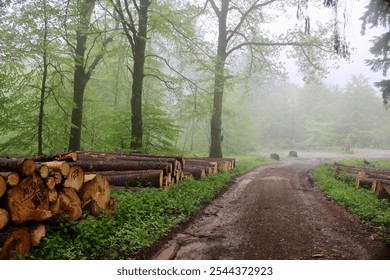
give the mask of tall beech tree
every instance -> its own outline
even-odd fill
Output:
[[[68,45],[74,50],[74,64],[73,87],[73,97],[74,105],[71,118],[71,128],[69,142],[69,150],[79,150],[80,148],[82,127],[84,99],[85,88],[91,77],[93,72],[103,57],[105,47],[113,40],[113,36],[109,36],[103,31],[97,30],[93,30],[91,21],[91,17],[97,2],[96,0],[76,0],[75,4],[76,16],[76,31],[75,46],[68,41]],[[102,43],[102,49],[98,51],[93,58],[89,57],[92,48],[96,48],[96,42],[99,38],[103,38]],[[90,48],[88,49],[87,41],[92,33],[97,33],[93,39]],[[90,63],[89,60],[93,60]]]
[[[143,85],[144,76],[145,54],[148,37],[148,16],[149,8],[152,3],[152,0],[141,0],[137,1],[123,0],[110,0],[115,9],[118,18],[130,46],[133,58],[133,63],[131,71],[132,77],[131,114],[131,149],[135,151],[140,151],[143,147],[142,143],[143,139],[142,103]]]
[[[281,1],[273,0],[254,0],[244,3],[231,0],[206,0],[205,5],[205,9],[210,4],[218,22],[218,34],[217,49],[215,59],[213,101],[213,105],[211,121],[211,139],[209,157],[222,157],[222,113],[225,82],[228,77],[225,73],[227,60],[229,57],[245,48],[249,49],[251,54],[259,53],[264,55],[263,48],[293,47],[303,57],[309,61],[309,66],[318,69],[321,68],[314,63],[314,58],[311,57],[311,49],[316,48],[320,51],[331,51],[326,45],[315,42],[312,37],[300,35],[296,31],[296,36],[275,39],[271,38],[267,38],[265,34],[258,35],[259,29],[259,20],[265,16],[262,13],[265,8],[278,9],[274,4],[281,4]],[[305,30],[308,35],[309,27],[306,20]],[[264,58],[265,62],[269,65],[268,58]]]

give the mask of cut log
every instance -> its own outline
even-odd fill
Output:
[[[0,230],[2,230],[8,223],[9,219],[9,215],[8,211],[2,208],[0,208]]]
[[[48,193],[49,200],[49,204],[52,204],[56,202],[58,198],[58,193],[55,189],[53,190],[49,190]]]
[[[66,178],[70,173],[70,166],[68,162],[64,161],[53,161],[49,162],[45,162],[41,164],[47,166],[50,172],[59,172],[62,176]]]
[[[15,172],[0,172],[0,177],[4,177],[3,178],[8,186],[14,187],[15,186],[19,183],[20,179],[19,175]],[[0,196],[1,198],[1,194]]]
[[[33,174],[35,170],[35,163],[34,161],[30,159],[10,158],[0,158],[0,171],[11,172],[16,172],[24,176],[28,176]]]
[[[35,157],[34,156],[33,161],[39,162],[58,161],[64,161],[73,162],[77,161],[77,157],[78,155],[76,151],[72,151],[68,152],[60,153],[59,154],[48,156],[41,156]]]
[[[58,193],[58,198],[54,204],[50,208],[54,215],[63,217],[68,221],[74,221],[79,219],[82,215],[81,202],[75,189],[73,188],[62,188]]]
[[[70,168],[69,175],[66,179],[63,184],[63,186],[69,188],[73,188],[77,191],[79,191],[83,184],[84,180],[84,172],[82,168],[78,165],[72,165]]]
[[[89,174],[85,176],[84,183],[78,194],[80,198],[81,202],[81,207],[86,210],[89,210],[91,215],[96,215],[103,209],[107,209],[111,198],[110,193],[110,188],[106,178],[99,174]]]
[[[186,159],[186,166],[190,167],[191,166],[197,166],[201,168],[205,168],[206,169],[206,173],[209,172],[208,174],[213,174],[218,172],[218,162],[214,161],[210,161],[202,159]],[[208,170],[208,168],[211,168],[211,171]],[[222,162],[221,160],[220,162]],[[223,167],[222,169],[224,169]]]
[[[200,168],[196,167],[192,168],[185,166],[184,172],[186,176],[187,175],[191,174],[194,179],[200,179],[206,176],[205,170],[202,168]]]
[[[118,161],[116,160],[123,161],[130,161],[147,162],[168,163],[169,168],[167,172],[170,173],[175,173],[176,169],[182,165],[174,158],[168,158],[150,157],[134,156],[131,154],[126,154],[104,153],[98,153],[87,153],[79,154],[78,158],[82,161]]]
[[[44,185],[42,180],[37,174],[32,174],[32,175],[23,179],[18,186],[9,189],[6,196],[6,204],[8,208],[11,220],[18,224],[31,221],[43,221],[49,219],[52,215],[49,209],[48,189]]]
[[[49,177],[44,180],[45,185],[48,189],[49,191],[51,190],[55,190],[56,183],[56,179],[53,177]]]
[[[112,161],[107,161],[79,160],[76,164],[80,166],[85,172],[113,171],[117,171],[140,170],[163,170],[165,176],[169,173],[169,163],[165,162],[143,161],[118,160]]]
[[[34,163],[36,164],[36,170],[40,175],[42,179],[46,179],[49,175],[50,170],[49,170],[48,166],[39,162]]]
[[[32,226],[29,231],[30,231],[30,237],[31,245],[33,245],[35,247],[39,246],[40,243],[42,238],[46,235],[46,229],[44,224],[39,224]]]
[[[374,177],[379,175],[385,179],[390,179],[390,169],[384,168],[376,168],[364,167],[360,167],[344,165],[339,163],[335,163],[333,167],[339,170],[339,171],[343,171],[351,173],[355,173],[362,172],[366,173],[369,177]]]
[[[160,188],[163,184],[163,170],[144,170],[140,171],[123,171],[97,172],[104,176],[107,180],[110,185],[120,186],[135,187],[155,187]]]
[[[134,153],[130,153],[110,152],[103,152],[83,151],[78,151],[79,158],[82,155],[99,157],[100,156],[115,156],[136,157],[142,157],[147,158],[149,159],[144,161],[147,161],[152,160],[152,161],[157,159],[157,161],[167,161],[174,159],[180,163],[176,165],[179,166],[183,167],[184,165],[185,160],[182,156],[172,155],[160,155],[154,154]]]
[[[0,177],[0,198],[4,195],[7,189],[6,181],[1,175]]]
[[[59,184],[63,183],[62,182],[63,177],[62,176],[59,172],[55,172],[51,174],[50,177],[54,178],[54,181],[56,185]]]
[[[379,195],[379,198],[390,200],[390,184],[389,184],[390,182],[387,183],[381,182],[382,183],[382,187],[378,195]]]
[[[205,160],[213,162],[229,162],[229,166],[230,164],[231,168],[235,168],[236,164],[236,162],[234,158],[212,158],[200,157],[198,158],[185,158],[185,162],[187,165],[187,161],[190,160]]]
[[[7,260],[15,258],[24,258],[29,253],[31,245],[29,229],[25,228],[19,228],[12,232],[5,242],[0,253],[0,259]]]

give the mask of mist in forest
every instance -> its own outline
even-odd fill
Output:
[[[313,1],[311,19],[303,1],[267,1],[261,4],[257,1],[142,1],[143,9],[139,9],[135,1],[120,0],[101,3],[97,1],[82,1],[86,7],[80,9],[79,1],[7,1],[0,5],[0,118],[0,155],[21,155],[50,154],[67,150],[88,150],[183,154],[202,154],[217,157],[227,154],[245,153],[278,149],[308,149],[312,150],[362,148],[387,148],[390,141],[388,112],[383,105],[383,100],[366,76],[360,75],[350,76],[351,72],[345,67],[343,84],[338,86],[324,82],[327,76],[337,73],[331,66],[346,60],[355,47],[362,45],[355,41],[349,48],[346,35],[357,38],[361,27],[361,14],[367,1],[351,6],[349,1],[340,1],[339,6],[325,7],[323,1]],[[346,30],[339,26],[339,16],[351,21]],[[373,44],[365,37],[365,48]],[[376,65],[378,72],[387,68]],[[365,52],[361,59],[370,59]]]
[[[248,87],[248,91],[244,92],[239,87],[234,91],[230,91],[225,99],[226,105],[223,121],[223,146],[228,154],[243,153],[273,150],[330,150],[339,151],[352,150],[358,148],[389,148],[390,138],[390,127],[389,112],[385,109],[381,97],[369,83],[369,79],[362,75],[351,77],[344,88],[317,83],[307,83],[302,87],[274,76],[267,77],[253,81]],[[183,134],[183,148],[197,152],[208,152],[201,147],[208,147],[202,140],[207,132],[202,126],[207,127],[207,123],[198,123],[194,130],[191,125],[188,129],[188,133]]]

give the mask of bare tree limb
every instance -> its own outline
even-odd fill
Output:
[[[240,44],[239,44],[236,46],[227,51],[227,56],[228,56],[235,51],[242,48],[246,46],[292,46],[301,47],[305,46],[310,47],[315,47],[320,49],[324,51],[328,51],[318,45],[306,43],[292,42],[244,42]]]
[[[194,82],[189,78],[184,75],[180,72],[171,66],[169,62],[164,58],[160,56],[152,54],[145,57],[154,57],[159,59],[163,61],[170,70],[177,74],[189,83],[203,91],[209,94],[211,94],[210,92],[205,89],[204,89]]]
[[[215,2],[214,0],[208,0],[208,3],[209,1],[214,11],[219,18],[221,14],[221,12],[218,8],[218,7]]]

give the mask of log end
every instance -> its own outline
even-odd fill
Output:
[[[1,251],[0,252],[0,259],[7,260],[17,258],[23,259],[27,255],[30,250],[31,245],[30,236],[29,230],[26,228],[19,228],[12,232],[8,238],[5,242]]]

